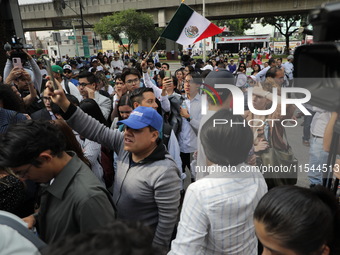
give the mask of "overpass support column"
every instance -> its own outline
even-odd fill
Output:
[[[165,13],[165,9],[159,9],[158,12],[158,26],[161,27],[165,27],[166,25]]]

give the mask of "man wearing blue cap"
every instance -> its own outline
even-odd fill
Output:
[[[54,91],[50,90],[49,94],[54,102],[59,105],[64,112],[63,117],[71,127],[81,135],[89,139],[97,142],[115,151],[118,156],[117,169],[113,186],[113,200],[117,208],[117,218],[130,221],[139,221],[151,227],[155,232],[153,241],[153,245],[158,246],[169,247],[170,239],[176,223],[180,196],[180,181],[179,172],[175,162],[166,150],[162,142],[159,138],[159,133],[162,127],[162,118],[152,107],[138,107],[133,111],[128,119],[118,122],[126,125],[126,129],[125,133],[115,130],[110,129],[100,123],[83,112],[68,101],[59,83],[59,89]],[[51,88],[51,83],[47,82],[48,89]]]

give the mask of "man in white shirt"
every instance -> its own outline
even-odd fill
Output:
[[[92,64],[92,68],[91,66],[88,71],[91,72],[95,67],[96,71],[103,71],[103,68],[100,63],[98,59],[94,58],[91,63]]]
[[[122,73],[123,67],[124,69],[124,64],[122,60],[120,59],[119,58],[119,54],[115,53],[114,55],[114,59],[111,62],[111,68],[110,72],[114,74],[121,73]]]
[[[232,126],[227,124],[215,125],[215,119],[227,119],[235,123],[243,122],[243,117],[233,114],[227,109],[223,109],[214,114],[203,126],[200,136],[207,157],[210,162],[210,175],[192,184],[188,188],[185,196],[176,238],[172,243],[171,250],[168,255],[198,254],[203,255],[216,255],[235,254],[258,255],[257,247],[258,243],[255,233],[253,221],[253,213],[258,202],[267,191],[267,186],[263,177],[257,167],[244,164],[253,143],[253,135],[251,129],[247,126]]]
[[[294,56],[293,55],[289,55],[287,58],[287,62],[282,65],[284,68],[285,74],[288,79],[289,83],[289,87],[291,87],[292,86],[293,78],[294,65],[293,67]]]
[[[271,67],[275,67],[276,65],[276,60],[274,58],[270,58],[268,62],[268,66],[263,69],[257,74],[256,73],[256,78],[258,82],[263,82],[265,80],[267,72]]]

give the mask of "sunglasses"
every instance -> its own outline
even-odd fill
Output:
[[[68,70],[63,72],[69,74],[73,72]]]

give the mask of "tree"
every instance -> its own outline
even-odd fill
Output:
[[[280,34],[282,34],[285,38],[286,43],[285,54],[289,55],[289,40],[291,35],[299,29],[297,28],[292,28],[297,25],[295,25],[297,21],[301,20],[302,16],[303,15],[286,15],[282,16],[273,16],[263,17],[261,20],[261,24],[264,26],[268,24],[273,26],[278,30]]]
[[[94,31],[102,36],[102,37],[107,38],[108,34],[112,36],[113,40],[117,42],[129,52],[132,44],[137,43],[139,39],[146,39],[153,36],[156,32],[155,27],[152,16],[148,14],[139,12],[135,10],[130,9],[119,12],[114,13],[101,19],[99,22],[94,25]],[[128,47],[126,48],[123,43],[121,38],[124,34],[128,40]]]
[[[233,32],[236,36],[244,35],[244,31],[251,28],[252,26],[252,24],[255,20],[255,18],[241,18],[239,19],[223,20],[213,21],[217,26],[224,27],[224,26],[229,28],[229,30]]]

